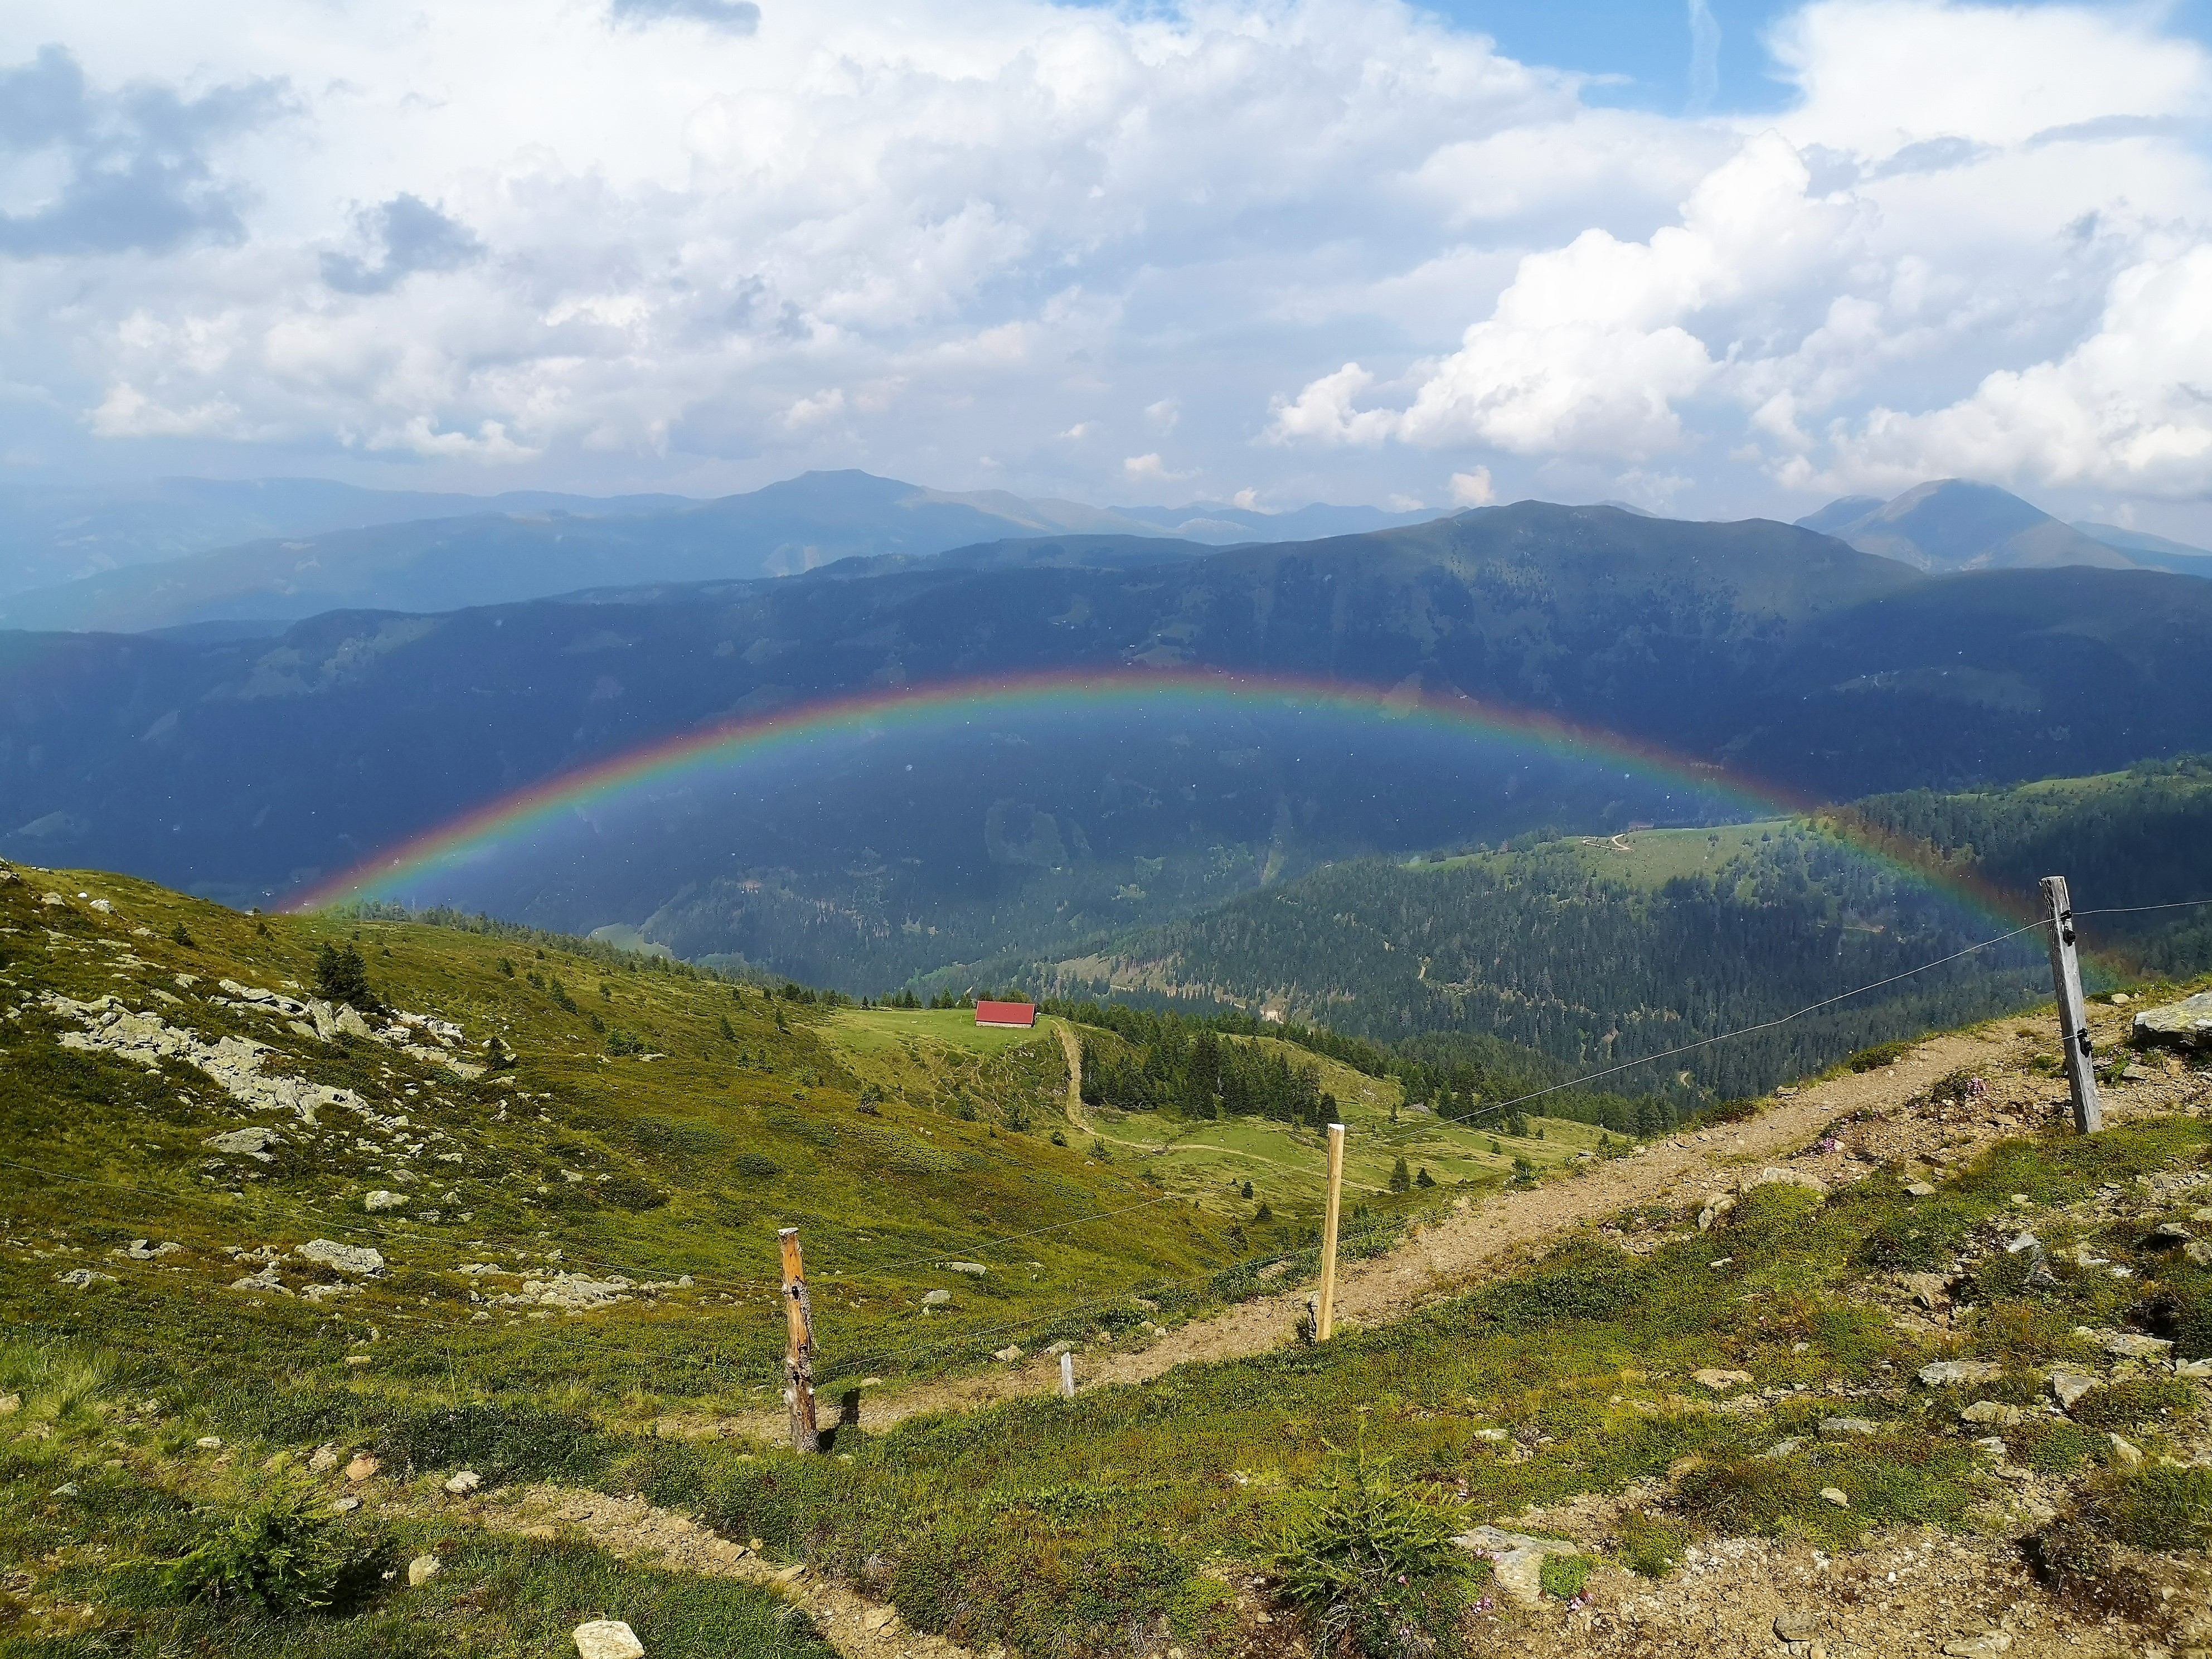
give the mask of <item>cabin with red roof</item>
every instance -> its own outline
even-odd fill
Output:
[[[1002,1001],[979,1000],[975,1006],[975,1024],[981,1026],[1032,1028],[1036,1023],[1036,1011],[1035,1004],[1024,1001]]]

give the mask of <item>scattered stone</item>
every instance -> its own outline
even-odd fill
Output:
[[[441,1571],[442,1563],[435,1554],[424,1554],[413,1559],[409,1562],[407,1569],[407,1580],[410,1588],[419,1588]]]
[[[180,1251],[183,1246],[174,1242],[164,1242],[156,1245],[148,1239],[136,1239],[126,1245],[116,1248],[112,1253],[133,1261],[150,1261]]]
[[[318,1238],[300,1247],[293,1253],[298,1259],[331,1267],[339,1272],[366,1276],[380,1276],[386,1272],[385,1261],[377,1249],[352,1246]]]
[[[1023,1357],[1023,1350],[1018,1346],[1010,1346],[994,1353],[994,1358],[1003,1363],[1011,1363],[1018,1361]]]
[[[2117,1462],[2120,1467],[2131,1469],[2141,1466],[2144,1458],[2143,1453],[2118,1433],[2108,1431],[2107,1438]]]
[[[380,1468],[380,1461],[371,1454],[363,1453],[356,1455],[346,1467],[345,1474],[348,1480],[356,1484],[366,1480],[376,1474]]]
[[[222,1449],[223,1443],[219,1437],[208,1436],[199,1437],[195,1443],[197,1449],[204,1450],[217,1450]]]
[[[1697,1224],[1700,1232],[1708,1231],[1735,1207],[1736,1200],[1734,1194],[1722,1194],[1707,1200],[1698,1218]]]
[[[2106,1352],[2119,1358],[2142,1360],[2163,1359],[2174,1346],[2170,1340],[2130,1333],[2120,1333],[2106,1338],[2102,1345]]]
[[[201,1143],[203,1146],[223,1153],[248,1156],[265,1163],[274,1162],[273,1154],[267,1149],[282,1143],[283,1138],[273,1129],[264,1127],[250,1127],[209,1137]]]
[[[2017,1255],[2032,1251],[2039,1256],[2044,1254],[2039,1240],[2031,1232],[2023,1231],[2016,1236],[2005,1245],[2006,1254]]]
[[[115,1276],[86,1268],[77,1268],[55,1275],[55,1282],[85,1289],[98,1284],[113,1284],[118,1282]]]
[[[459,1472],[443,1483],[442,1489],[448,1494],[458,1497],[465,1497],[477,1490],[482,1486],[482,1476],[475,1471],[465,1469]]]
[[[344,1364],[349,1367],[366,1366],[371,1363],[372,1356],[363,1353],[355,1353],[345,1356]]]
[[[1767,1459],[1781,1459],[1792,1455],[1801,1449],[1802,1443],[1798,1437],[1788,1437],[1778,1442],[1759,1455]]]
[[[921,1299],[924,1306],[939,1306],[951,1303],[953,1295],[949,1290],[933,1289],[925,1292]]]
[[[1075,1346],[1072,1341],[1062,1340],[1049,1345],[1042,1352],[1048,1357],[1056,1357],[1063,1353],[1073,1352]]]
[[[2010,1634],[2001,1630],[1992,1630],[1974,1637],[1954,1639],[1944,1644],[1940,1651],[1954,1659],[1980,1659],[2008,1652],[2014,1643]]]
[[[66,1482],[52,1492],[49,1496],[58,1498],[72,1498],[80,1495],[80,1489],[76,1482]]]
[[[307,1467],[311,1473],[325,1474],[337,1465],[340,1454],[335,1446],[327,1443],[318,1447],[308,1459]]]
[[[12,1392],[0,1396],[0,1416],[11,1415],[21,1410],[22,1402],[21,1394]]]
[[[1960,1420],[1967,1423],[2007,1427],[2016,1426],[2024,1420],[2024,1413],[2020,1407],[1989,1401],[1978,1401],[1962,1409],[1960,1414]]]
[[[1834,1417],[1822,1419],[1820,1426],[1823,1435],[1838,1436],[1872,1436],[1880,1433],[1879,1425],[1869,1419],[1853,1417]]]
[[[1937,1190],[1934,1186],[1925,1182],[1916,1182],[1907,1184],[1904,1190],[1907,1194],[1915,1198],[1924,1198],[1934,1196]]]
[[[1821,1498],[1840,1508],[1847,1509],[1850,1508],[1849,1497],[1839,1489],[1832,1486],[1821,1488],[1819,1495]]]
[[[2212,1358],[2176,1361],[2172,1368],[2177,1377],[2212,1380]]]
[[[1714,1393],[1722,1393],[1732,1387],[1750,1383],[1754,1380],[1751,1374],[1741,1370],[1707,1369],[1692,1373],[1692,1381]]]
[[[2053,1395],[2062,1407],[2068,1410],[2091,1389],[2100,1385],[2100,1378],[2063,1370],[2052,1372],[2050,1385]]]
[[[1786,1643],[1809,1643],[1820,1639],[1826,1627],[1819,1615],[1802,1612],[1785,1613],[1774,1619],[1773,1628],[1777,1638]]]
[[[359,1510],[362,1507],[362,1501],[358,1497],[349,1494],[339,1498],[333,1501],[331,1509],[338,1513],[349,1513]]]
[[[2185,1244],[2191,1241],[2194,1236],[2187,1227],[2179,1222],[2167,1221],[2160,1224],[2153,1229],[2148,1241],[2152,1248],[2165,1249]]]
[[[405,1195],[380,1189],[368,1194],[363,1201],[365,1209],[372,1212],[386,1211],[401,1207],[410,1201]]]
[[[293,1293],[281,1283],[277,1264],[272,1261],[264,1265],[257,1273],[232,1281],[228,1289],[242,1291],[264,1291],[289,1297]]]
[[[2212,1048],[2212,992],[2203,992],[2166,1006],[2138,1012],[2132,1022],[2132,1039],[2139,1046],[2164,1046],[2182,1048]]]
[[[2196,1241],[2184,1246],[2184,1255],[2193,1265],[2212,1267],[2212,1241]]]
[[[2002,1365],[1990,1362],[1963,1360],[1937,1361],[1922,1368],[1917,1376],[1920,1382],[1931,1387],[1942,1387],[1990,1380],[2002,1375]]]
[[[988,1274],[988,1267],[982,1264],[963,1261],[948,1261],[939,1264],[947,1270],[975,1277],[982,1277]]]

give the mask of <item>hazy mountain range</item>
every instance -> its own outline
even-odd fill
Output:
[[[0,633],[0,851],[38,863],[115,866],[245,902],[283,894],[516,788],[729,718],[873,689],[1056,669],[1226,668],[1461,696],[1571,720],[1825,799],[1908,787],[2088,772],[2212,744],[2212,584],[2153,571],[2077,568],[1934,574],[1771,520],[1717,526],[1526,502],[1359,535],[1206,550],[1185,541],[1090,535],[1017,538],[943,556],[875,555],[780,579],[653,584],[442,613],[329,612],[263,638]],[[793,760],[772,780],[670,787],[633,816],[575,815],[543,858],[457,872],[434,895],[573,928],[628,922],[687,955],[741,954],[823,981],[873,986],[1008,949],[1046,952],[1107,927],[1180,914],[1327,859],[1697,810],[1600,759],[1541,765],[1370,726],[1346,737],[1229,717],[1050,721],[1000,722]]]
[[[438,611],[541,597],[620,582],[679,581],[791,574],[852,556],[925,555],[1009,537],[1064,532],[1175,538],[1206,544],[1291,539],[1378,528],[1430,515],[1316,504],[1273,515],[1216,503],[1111,509],[992,491],[949,494],[856,471],[814,473],[708,502],[668,495],[597,499],[538,493],[480,498],[371,491],[307,479],[234,483],[178,479],[105,498],[71,490],[0,497],[0,627],[141,631],[218,621],[291,621],[340,607]]]

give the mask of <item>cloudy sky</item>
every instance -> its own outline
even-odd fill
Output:
[[[814,467],[859,466],[935,485],[1128,501],[1622,500],[1698,516],[1808,511],[1828,497],[1959,474],[2005,483],[2057,510],[2212,540],[2212,64],[2203,15],[2186,7],[1984,6],[1913,0],[1403,5],[1396,0],[1236,0],[1089,5],[990,0],[234,0],[213,11],[147,0],[10,0],[0,35],[0,484],[191,473],[316,474],[407,487],[734,489]]]

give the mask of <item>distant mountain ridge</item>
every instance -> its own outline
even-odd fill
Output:
[[[1796,521],[1799,526],[1836,537],[1857,549],[1932,572],[2084,566],[2107,568],[2156,568],[2212,579],[2212,552],[2110,526],[2064,523],[2006,489],[1966,480],[1948,479],[1925,483],[1888,501],[1869,495],[1846,495]]]
[[[394,496],[299,480],[270,486],[213,486],[179,480],[171,494],[213,505],[180,532],[204,536],[212,524],[263,523],[283,526],[260,538],[99,571],[57,586],[0,595],[0,628],[140,632],[220,622],[295,621],[329,610],[359,608],[432,611],[526,600],[598,587],[787,575],[854,556],[922,556],[999,540],[1059,532],[1170,539],[1211,544],[1303,538],[1410,521],[1425,515],[1316,504],[1275,516],[1214,503],[1123,511],[994,491],[945,492],[854,471],[809,473],[745,494],[703,501],[678,497],[595,499],[536,494],[494,498]],[[337,527],[301,528],[318,513],[342,515]],[[100,539],[127,540],[113,513]]]

